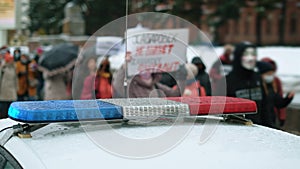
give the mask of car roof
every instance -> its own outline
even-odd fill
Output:
[[[300,137],[281,131],[257,125],[247,126],[220,122],[210,137],[204,141],[200,142],[200,139],[208,128],[213,127],[213,123],[207,123],[205,119],[194,124],[190,122],[185,122],[178,125],[178,129],[182,127],[192,125],[191,129],[183,139],[169,150],[151,157],[143,158],[134,158],[118,155],[102,147],[91,136],[92,134],[108,136],[114,131],[131,138],[138,139],[144,138],[159,137],[161,134],[170,129],[170,125],[132,125],[116,124],[112,129],[89,123],[81,125],[77,124],[64,124],[58,123],[50,124],[32,133],[32,138],[26,139],[22,139],[15,136],[7,142],[5,146],[25,168],[33,168],[32,165],[39,165],[48,168],[83,168],[108,167],[117,168],[121,167],[140,168],[161,168],[166,165],[170,168],[184,168],[191,167],[212,168],[274,168],[294,168],[300,161]],[[123,142],[112,138],[110,141],[118,146],[122,147],[128,146]],[[1,120],[0,128],[4,124],[11,124],[16,123],[9,119]],[[92,125],[96,128],[90,132],[85,132],[84,127],[88,127]],[[140,151],[133,148],[132,152]],[[26,152],[32,155],[25,155],[24,152]]]

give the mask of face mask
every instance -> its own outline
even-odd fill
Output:
[[[15,58],[20,58],[20,54],[18,53],[16,53],[15,56]]]
[[[256,64],[256,53],[254,49],[255,48],[247,48],[243,54],[242,59],[242,65],[245,69],[249,70],[253,70],[255,68]]]
[[[272,83],[274,79],[275,76],[273,75],[267,75],[263,76],[264,81],[267,83]]]

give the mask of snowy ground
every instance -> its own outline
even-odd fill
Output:
[[[292,103],[300,105],[300,47],[259,47],[258,50],[258,58],[259,60],[264,57],[269,57],[276,61],[278,67],[277,74],[281,79],[283,83],[284,91],[286,92],[291,91],[295,91],[296,95]],[[213,63],[217,58],[223,51],[223,47],[216,47],[214,50],[206,47],[193,47],[187,51],[187,55],[189,63],[196,54],[202,56],[202,59],[206,65],[209,71]],[[112,65],[111,65],[113,69],[118,69],[124,61],[123,54],[119,54],[111,57],[110,60]]]

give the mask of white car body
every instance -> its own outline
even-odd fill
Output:
[[[51,169],[68,168],[132,168],[181,168],[208,168],[212,169],[219,168],[236,168],[251,169],[256,168],[267,169],[265,168],[280,169],[299,168],[300,164],[300,137],[281,131],[272,129],[257,125],[250,126],[220,122],[210,138],[205,143],[199,143],[201,133],[203,132],[205,125],[211,125],[196,122],[191,130],[183,140],[171,150],[159,155],[148,158],[140,159],[134,159],[121,157],[108,152],[104,150],[99,146],[84,132],[79,125],[56,123],[50,124],[31,133],[33,138],[20,138],[16,136],[11,137],[4,146],[24,168],[34,169],[35,168],[40,169],[47,168]],[[137,135],[140,137],[151,137],[154,133],[159,133],[163,130],[167,130],[169,126],[162,125],[138,126],[123,126],[113,129],[121,133],[127,133],[129,138]],[[4,119],[0,121],[0,127],[1,129],[18,123],[10,119]],[[102,129],[100,124],[100,129],[93,131],[99,134],[106,134],[113,131],[109,129]],[[194,125],[188,122],[181,125]],[[3,140],[3,131],[0,136]]]

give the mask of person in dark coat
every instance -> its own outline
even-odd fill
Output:
[[[272,65],[272,64],[265,62],[258,62],[257,65],[258,69],[262,76],[263,86],[265,96],[263,104],[263,111],[264,111],[262,119],[262,125],[269,127],[276,128],[278,128],[278,125],[276,123],[276,117],[275,108],[279,109],[282,108],[286,107],[292,100],[294,96],[294,92],[289,92],[285,98],[282,97],[277,89],[277,85],[275,79],[275,69]]]
[[[252,44],[248,42],[241,42],[235,46],[234,54],[233,69],[226,77],[226,83],[227,89],[226,87],[227,96],[247,99],[255,101],[257,106],[257,114],[246,115],[246,117],[252,121],[257,124],[262,124],[262,110],[263,94],[264,96],[263,90],[262,81],[261,77],[259,73],[255,71],[257,55],[256,54],[256,47]],[[223,84],[219,83],[218,84],[217,90],[224,88]]]
[[[43,72],[37,69],[36,71],[37,77],[38,83],[39,81],[37,88],[37,94],[38,100],[42,100],[43,98],[44,92],[43,94],[44,83]],[[38,63],[39,63],[39,60],[43,53],[44,52],[42,48],[40,47],[39,46],[36,50],[36,54],[34,58],[35,62]]]
[[[195,78],[200,81],[200,85],[204,87],[205,88],[206,96],[210,96],[212,95],[211,90],[211,86],[210,79],[208,73],[204,70],[206,70],[206,66],[205,65],[200,58],[200,57],[197,56],[192,59],[192,63],[197,66],[198,70],[198,73]]]
[[[276,115],[278,118],[280,127],[283,127],[284,123],[285,125],[286,113],[286,108],[278,108],[274,107]],[[275,75],[276,76],[274,78],[276,89],[275,89],[279,95],[283,97],[283,88],[282,83],[279,77]],[[261,61],[270,63],[273,67],[275,71],[275,74],[276,74],[277,69],[277,65],[275,61],[268,57],[264,57],[266,58],[262,58]]]
[[[16,48],[13,53],[14,61],[16,62],[20,60],[21,56],[21,52],[20,48]]]

